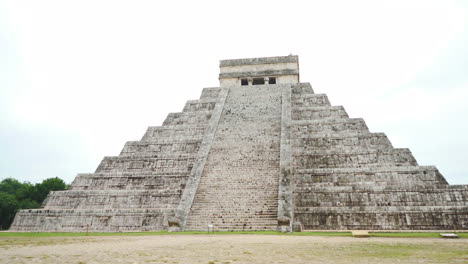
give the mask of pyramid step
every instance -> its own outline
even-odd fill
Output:
[[[191,124],[185,125],[183,124],[173,125],[157,126],[149,127],[144,135],[140,141],[155,141],[162,140],[173,141],[182,140],[186,137],[190,139],[191,138],[196,138],[203,137],[207,127],[207,123],[202,123],[198,124]]]
[[[291,114],[292,120],[313,120],[331,118],[347,118],[348,116],[343,106],[319,106],[315,107],[298,107],[294,108]]]
[[[211,117],[212,111],[199,111],[195,112],[185,112],[169,113],[167,117],[163,123],[163,127],[165,125],[199,125],[205,123],[207,123]]]
[[[195,100],[191,100],[187,101],[184,107],[183,112],[190,112],[207,111],[211,111],[214,109],[217,102],[217,98],[204,98],[206,99]]]
[[[293,94],[291,98],[292,108],[299,107],[305,107],[324,106],[330,106],[330,103],[326,94]]]
[[[295,84],[291,85],[292,95],[299,94],[313,94],[314,92],[312,86],[309,84],[311,83],[297,83],[299,84]]]
[[[348,153],[333,150],[321,152],[309,151],[305,151],[297,153],[293,153],[293,159],[294,165],[303,169],[312,168],[324,168],[357,167],[378,167],[385,166],[383,167],[398,166],[416,166],[417,163],[409,149],[400,149],[378,150],[369,149],[365,151],[359,150]]]
[[[218,98],[219,94],[221,90],[219,87],[211,87],[207,88],[203,88],[202,93],[200,97],[200,100],[207,99]]]

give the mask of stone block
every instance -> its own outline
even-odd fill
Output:
[[[439,233],[440,237],[444,238],[455,239],[460,237],[456,234],[452,233],[440,233],[440,235]]]

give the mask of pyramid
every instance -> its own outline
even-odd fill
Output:
[[[11,227],[14,231],[111,232],[165,230],[206,230],[210,224],[215,230],[272,230],[289,231],[293,229],[316,230],[423,230],[468,229],[468,185],[450,185],[435,167],[418,165],[410,150],[403,148],[394,148],[384,133],[370,133],[362,118],[349,118],[343,106],[332,106],[325,94],[315,94],[309,83],[300,83],[298,56],[291,56],[227,60],[220,61],[220,87],[203,89],[200,99],[188,101],[182,112],[169,114],[161,126],[149,127],[141,140],[127,142],[119,156],[104,158],[94,173],[78,174],[69,190],[51,192],[40,209],[22,210],[18,212]]]

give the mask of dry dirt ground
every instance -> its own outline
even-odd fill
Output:
[[[341,237],[258,235],[157,235],[157,236],[65,237],[0,237],[0,263],[201,263],[205,264],[224,263],[406,263],[468,263],[468,239],[408,238],[363,238]]]

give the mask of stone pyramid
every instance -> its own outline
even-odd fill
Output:
[[[50,193],[40,209],[19,211],[10,230],[19,231],[91,231],[206,230],[209,224],[216,230],[274,230],[289,231],[294,227],[310,230],[412,230],[468,229],[468,185],[449,185],[436,168],[431,166],[419,166],[409,149],[394,148],[384,133],[370,133],[362,118],[349,118],[343,106],[331,106],[326,94],[314,94],[311,84],[299,82],[298,56],[226,60],[220,62],[220,87],[203,89],[200,99],[187,102],[182,112],[169,114],[162,126],[150,127],[140,141],[127,142],[119,156],[104,158],[94,173],[78,174],[69,190]]]

